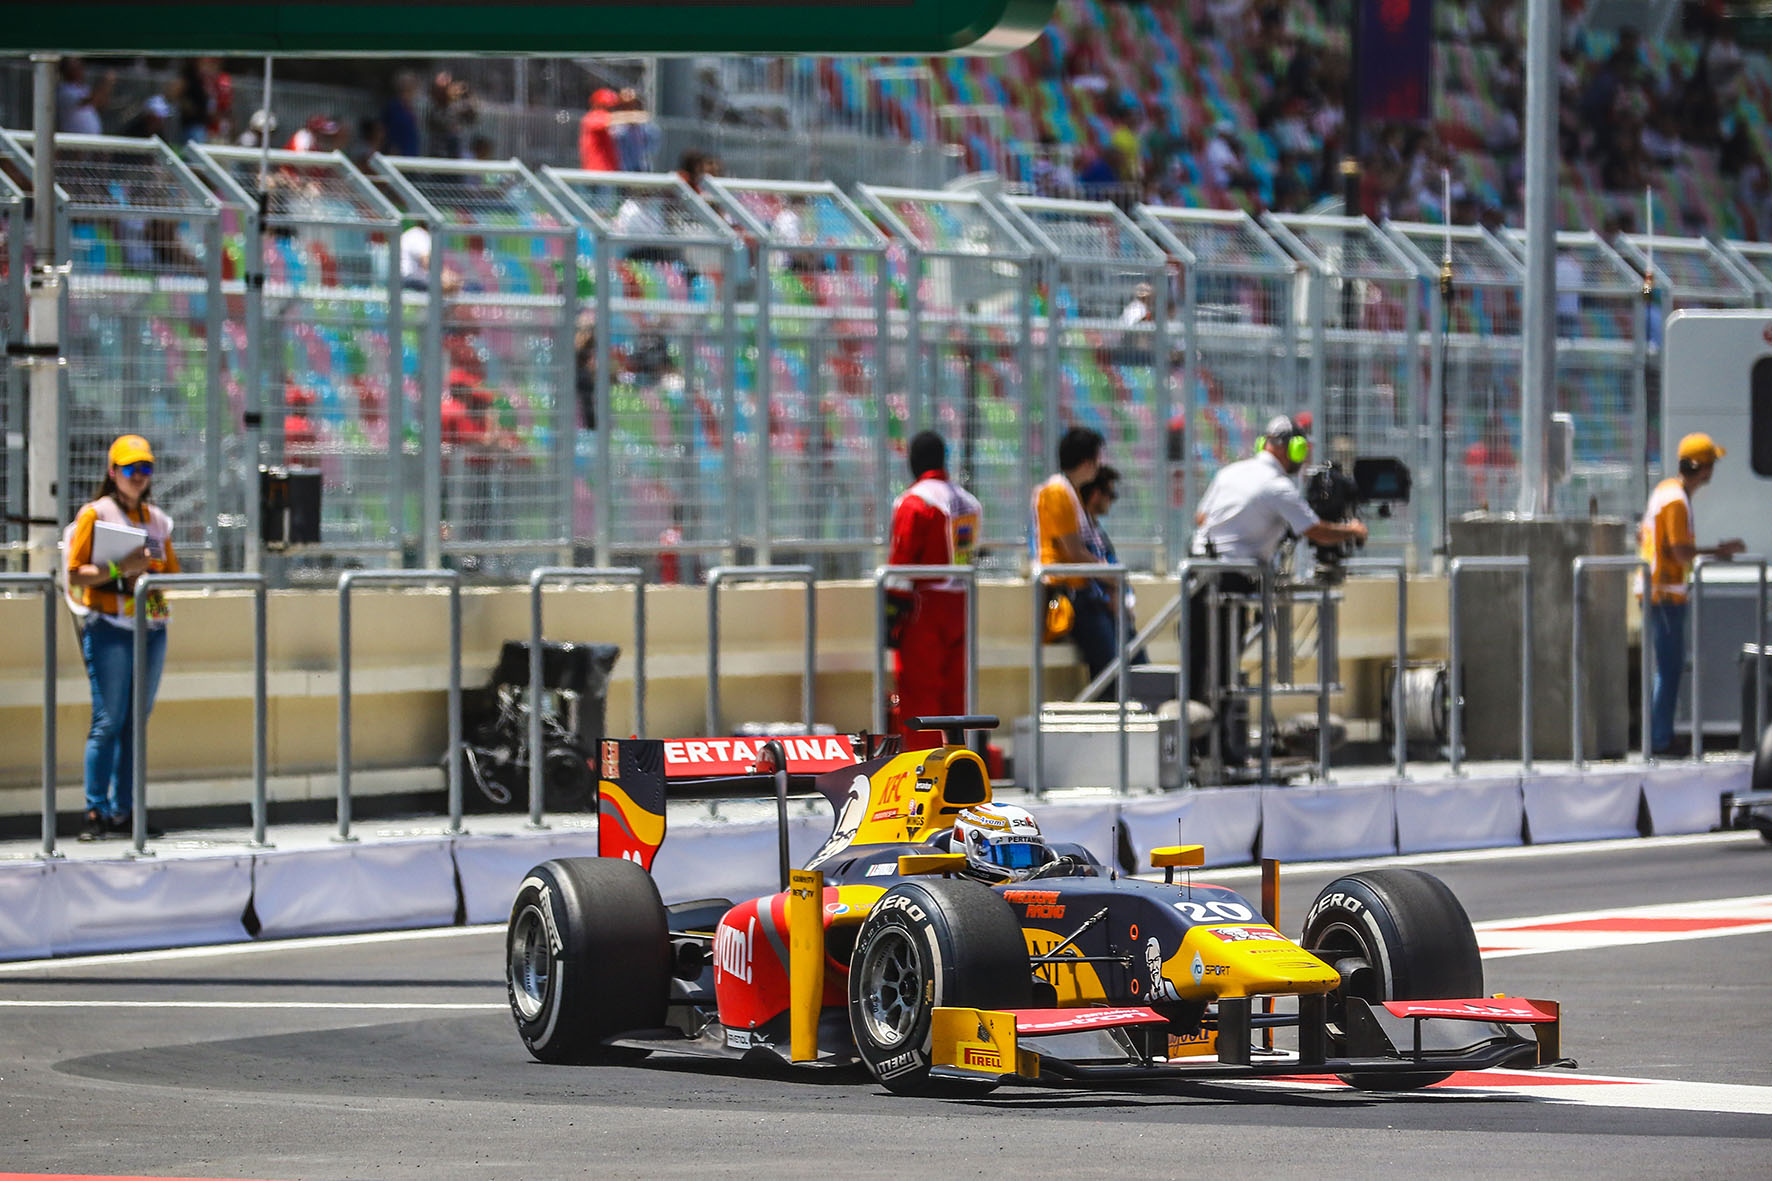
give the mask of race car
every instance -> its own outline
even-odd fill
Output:
[[[1334,1073],[1363,1088],[1407,1091],[1461,1070],[1562,1064],[1556,1003],[1484,994],[1483,969],[1469,919],[1449,888],[1428,874],[1406,868],[1347,874],[1322,889],[1296,943],[1275,928],[1277,873],[1269,873],[1261,907],[1229,888],[1192,881],[1186,871],[1204,862],[1199,845],[1151,850],[1163,882],[1119,874],[1078,845],[1047,843],[1026,811],[994,802],[982,759],[963,744],[964,731],[994,728],[995,717],[934,717],[909,723],[947,735],[941,748],[898,754],[895,740],[858,735],[844,759],[840,740],[700,740],[726,758],[729,775],[699,778],[703,786],[774,782],[782,822],[782,890],[750,900],[700,899],[665,905],[647,869],[664,835],[665,784],[697,773],[659,740],[606,740],[601,749],[600,857],[548,860],[524,876],[507,925],[507,990],[519,1035],[542,1062],[627,1063],[657,1049],[818,1065],[862,1064],[889,1091],[907,1094],[975,1093],[1015,1080],[1228,1078]],[[831,800],[833,832],[801,871],[787,868],[785,803],[793,776]],[[1274,1030],[1291,1029],[1295,1049],[1274,1049]],[[730,764],[755,755],[754,769]]]

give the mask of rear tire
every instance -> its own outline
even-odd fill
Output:
[[[912,1095],[976,1094],[993,1089],[995,1084],[953,1083],[930,1078],[933,1010],[938,1007],[1021,1008],[1031,1005],[1032,979],[1022,927],[1008,903],[983,885],[965,880],[930,880],[901,883],[877,901],[859,933],[849,967],[849,1014],[858,1056],[881,1084],[894,1093]]]
[[[634,1062],[648,1051],[602,1046],[603,1039],[629,1031],[664,1026],[670,974],[670,944],[666,911],[651,876],[634,863],[619,859],[572,858],[548,861],[531,869],[517,891],[507,930],[507,994],[520,1036],[533,1056],[544,1063]]]
[[[1373,1005],[1386,1000],[1421,1000],[1483,997],[1483,964],[1468,916],[1451,889],[1434,876],[1414,869],[1386,869],[1347,875],[1325,886],[1307,914],[1302,945],[1339,970],[1343,982],[1328,998],[1331,1045],[1339,1047],[1345,997],[1356,996]],[[1449,1077],[1450,1071],[1415,1074],[1342,1075],[1343,1080],[1362,1090],[1417,1090]]]

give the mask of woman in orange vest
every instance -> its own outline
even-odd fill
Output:
[[[79,839],[94,840],[109,832],[130,832],[133,822],[133,731],[132,710],[134,634],[136,627],[147,627],[146,706],[151,710],[164,662],[168,615],[163,598],[155,591],[139,604],[133,589],[141,573],[179,572],[180,564],[171,544],[172,520],[149,502],[155,460],[148,442],[139,435],[123,435],[111,445],[107,471],[96,498],[81,508],[67,536],[66,559],[70,602],[83,617],[82,650],[91,685],[92,717],[84,760],[86,810]],[[98,546],[100,561],[93,560],[99,524],[142,531],[143,543],[106,558],[110,543]]]

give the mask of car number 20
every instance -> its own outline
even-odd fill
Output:
[[[1173,905],[1189,922],[1200,923],[1220,921],[1249,921],[1255,918],[1250,908],[1240,902],[1214,901],[1205,902],[1193,901],[1180,901]]]

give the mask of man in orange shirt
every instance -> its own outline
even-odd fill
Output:
[[[1653,644],[1654,666],[1649,731],[1651,753],[1666,753],[1672,749],[1674,716],[1684,666],[1689,575],[1696,556],[1727,559],[1742,552],[1745,544],[1739,539],[1726,540],[1713,547],[1701,548],[1696,545],[1691,496],[1712,480],[1715,464],[1726,452],[1706,434],[1696,433],[1682,437],[1678,446],[1678,474],[1663,480],[1652,492],[1639,527],[1639,554],[1649,566],[1649,587],[1638,587],[1643,603],[1645,641]]]
[[[1035,490],[1033,500],[1034,529],[1030,539],[1034,560],[1040,565],[1095,563],[1099,560],[1089,545],[1091,533],[1079,490],[1097,477],[1105,441],[1099,431],[1074,425],[1060,439],[1057,458],[1060,469]],[[1099,592],[1090,579],[1054,579],[1048,587],[1070,599],[1074,615],[1070,637],[1093,675],[1113,660],[1115,639],[1111,605],[1087,600]]]

